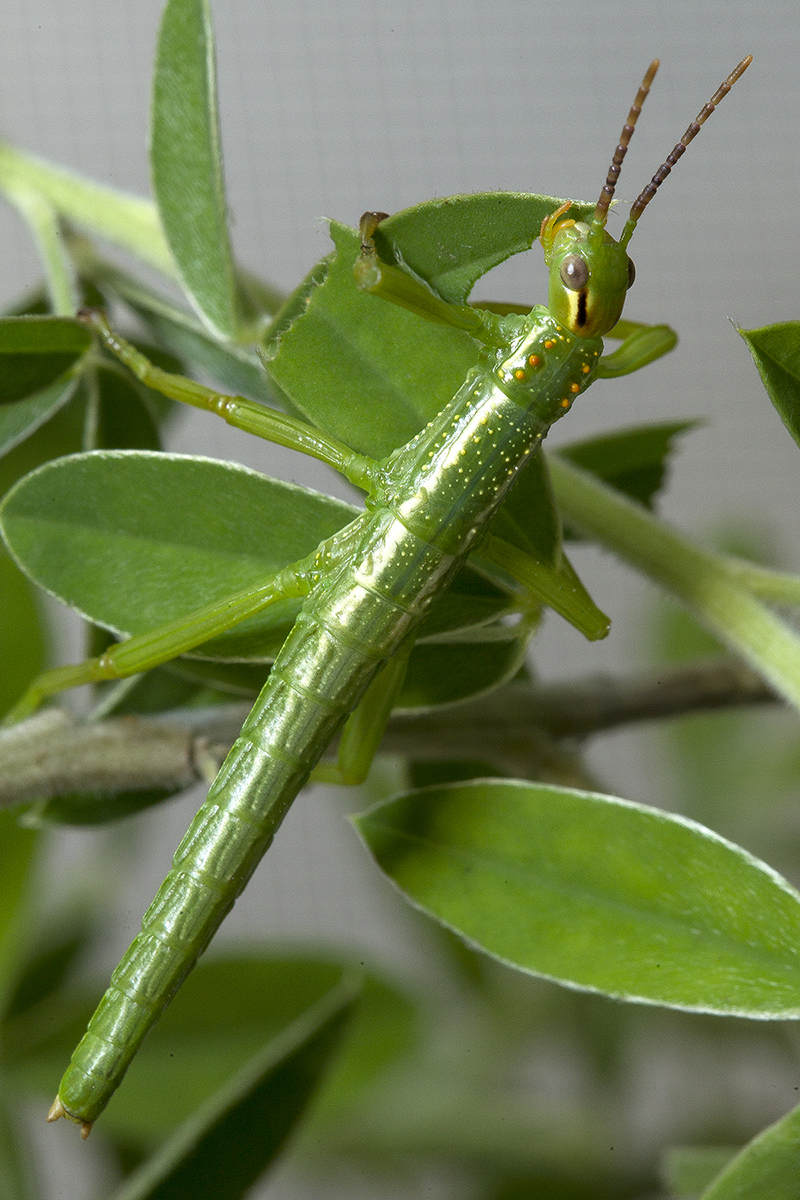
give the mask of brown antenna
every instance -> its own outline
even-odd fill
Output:
[[[614,194],[621,167],[643,105],[659,66],[659,59],[654,59],[646,73],[622,130],[620,141],[615,150],[610,168],[599,198],[592,221],[592,225],[605,226],[608,210]]]
[[[753,55],[747,55],[721,85],[687,129],[685,133],[633,204],[629,217],[619,241],[620,246],[626,246],[640,217],[658,189],[699,131],[701,127],[751,63]]]

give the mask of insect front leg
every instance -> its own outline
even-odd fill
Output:
[[[499,347],[504,344],[505,336],[503,323],[494,313],[465,304],[455,304],[443,299],[425,282],[399,267],[385,262],[380,258],[374,239],[378,225],[388,214],[368,212],[360,220],[361,252],[353,270],[359,288],[403,308],[433,323],[446,325],[466,332],[485,345]]]
[[[300,420],[240,396],[221,393],[182,376],[167,372],[156,366],[132,345],[111,329],[102,313],[96,310],[84,310],[79,316],[100,338],[107,349],[125,364],[140,381],[153,390],[172,399],[215,414],[231,425],[253,435],[323,461],[360,489],[371,490],[375,469],[374,460],[355,452],[349,447]]]
[[[597,373],[599,377],[611,378],[634,372],[672,350],[677,345],[678,339],[677,334],[668,325],[657,325],[653,326],[621,319],[606,336],[617,339],[622,339],[622,344],[611,354],[600,356]]]

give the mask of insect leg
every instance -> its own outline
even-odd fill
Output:
[[[606,637],[610,627],[609,618],[595,605],[563,552],[558,567],[537,560],[519,548],[495,535],[489,534],[484,539],[477,554],[473,556],[479,566],[483,562],[502,571],[516,580],[531,599],[546,604],[591,640]]]
[[[14,723],[32,714],[44,700],[58,692],[71,687],[126,677],[156,667],[192,649],[280,600],[308,595],[316,581],[318,573],[312,565],[318,555],[316,551],[312,557],[286,566],[264,584],[224,598],[152,631],[112,645],[101,655],[78,664],[52,669],[38,676],[8,715],[4,723]]]
[[[621,319],[607,336],[622,339],[622,344],[611,354],[602,356],[598,363],[598,377],[610,378],[630,373],[639,369],[672,350],[678,342],[677,334],[668,325],[659,325],[651,326]]]
[[[107,348],[128,367],[142,383],[167,397],[213,413],[233,426],[253,435],[319,459],[343,475],[356,486],[369,491],[374,467],[373,460],[357,453],[342,443],[298,419],[242,397],[220,393],[182,376],[166,372],[154,365],[133,346],[111,330],[103,315],[96,310],[84,310],[80,315],[81,319],[97,333]]]
[[[312,771],[311,779],[316,782],[356,785],[364,781],[384,734],[390,715],[402,688],[406,673],[411,647],[394,655],[373,681],[345,724],[340,740],[336,764],[320,764]]]
[[[361,217],[360,226],[362,240],[361,252],[353,269],[359,288],[403,308],[433,323],[442,324],[465,331],[484,344],[498,347],[504,345],[505,335],[494,313],[465,304],[454,304],[443,299],[426,283],[406,270],[381,260],[373,237],[380,221],[388,214],[367,212]]]

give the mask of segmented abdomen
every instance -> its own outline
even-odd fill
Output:
[[[444,579],[454,560],[415,538],[384,510],[364,519],[363,558],[356,564],[345,565],[310,598],[277,658],[269,679],[173,859],[173,866],[143,920],[142,929],[124,956],[62,1080],[58,1096],[69,1114],[91,1124],[101,1112],[144,1038],[218,928],[270,844],[288,808],[318,760],[382,664],[393,653],[427,609],[431,578]],[[400,598],[392,598],[383,588],[390,572],[386,544],[407,563]]]

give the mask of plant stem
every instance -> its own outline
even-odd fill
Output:
[[[697,547],[645,509],[590,474],[554,455],[550,459],[552,482],[559,506],[569,522],[643,572],[685,604],[702,624],[754,667],[781,696],[800,709],[800,640],[788,625],[761,603],[732,573],[724,559]]]
[[[393,713],[381,750],[418,759],[474,758],[478,746],[482,757],[514,772],[532,776],[575,769],[572,754],[558,743],[636,722],[748,704],[774,702],[778,699],[756,673],[737,661],[721,660],[613,679],[596,677],[566,685],[510,684],[469,702],[432,711]],[[178,790],[208,775],[208,758],[218,767],[237,735],[250,706],[246,703],[211,709],[181,710],[152,717],[127,716],[80,724],[63,709],[52,708],[0,732],[0,807],[20,804],[39,797],[93,789],[112,792],[160,787]]]
[[[156,209],[152,202],[99,185],[0,142],[0,189],[10,195],[19,188],[39,194],[63,217],[129,251],[171,279],[177,279],[177,272],[163,233]]]

